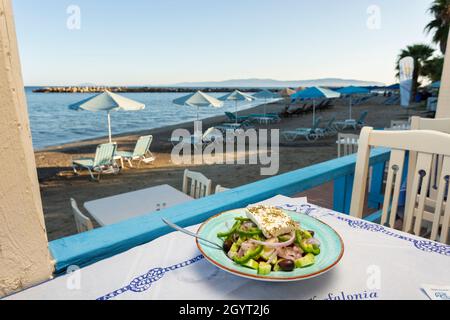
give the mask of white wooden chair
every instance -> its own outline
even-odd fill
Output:
[[[336,141],[338,158],[352,154],[356,153],[358,150],[358,143],[359,135],[353,134],[338,133],[338,140]]]
[[[212,185],[212,181],[199,172],[190,171],[186,169],[184,173],[182,191],[187,194],[196,199],[201,198],[207,196],[211,194]]]
[[[430,208],[435,208],[436,202],[435,204],[438,194],[438,180],[441,173],[443,162],[443,157],[438,155],[434,155],[433,158],[431,168],[431,174],[429,177],[428,195],[426,199],[426,206]],[[415,116],[411,118],[411,130],[431,130],[438,131],[443,133],[450,134],[450,118],[432,119],[422,118]],[[410,152],[409,159],[408,168],[414,168],[415,164],[417,160],[417,152]],[[409,175],[407,181],[407,185],[411,186],[413,182],[413,176]]]
[[[76,202],[72,197],[70,200],[72,209],[78,233],[80,233],[91,230],[94,228],[91,220],[87,217],[80,211]]]
[[[450,148],[442,148],[450,145],[450,135],[436,131],[424,130],[398,131],[377,131],[367,126],[361,132],[357,160],[350,213],[358,218],[362,218],[363,213],[369,161],[371,147],[383,147],[391,149],[391,154],[383,206],[381,213],[381,224],[394,227],[397,212],[403,169],[405,162],[406,151],[416,152],[416,160],[412,167],[408,167],[412,183],[407,189],[407,200],[404,217],[403,231],[421,235],[423,221],[433,222],[430,239],[446,243],[448,238],[450,219],[450,206],[446,205],[449,188],[450,172]],[[427,211],[425,207],[429,184],[432,164],[434,155],[442,155],[442,166],[439,177],[436,201],[434,212]]]
[[[230,188],[222,187],[221,185],[217,185],[215,189],[215,192],[216,194],[219,193],[230,190]]]

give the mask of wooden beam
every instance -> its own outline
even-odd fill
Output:
[[[1,111],[0,124],[0,270],[0,297],[36,284],[51,278],[53,270],[53,264],[49,253],[38,181],[29,125],[28,115],[20,64],[11,1],[9,0],[0,0],[0,107]]]
[[[447,48],[445,56],[444,68],[443,73],[441,80],[441,86],[440,88],[438,102],[436,114],[436,118],[450,118],[450,33],[449,35],[449,39],[447,43]]]

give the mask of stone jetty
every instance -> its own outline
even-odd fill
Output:
[[[205,92],[231,92],[237,89],[243,92],[255,92],[260,89],[254,88],[233,88],[227,87],[223,88],[213,87],[204,88],[184,87],[116,87],[94,86],[55,86],[53,87],[48,87],[38,88],[32,91],[38,93],[99,93],[109,89],[110,92],[123,93],[147,93],[145,92],[154,93],[162,92],[187,93],[194,92],[198,90],[201,90]]]

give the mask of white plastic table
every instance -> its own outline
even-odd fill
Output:
[[[280,206],[290,210],[308,214],[330,225],[341,235],[345,246],[345,251],[341,262],[328,272],[318,277],[307,280],[285,283],[264,282],[242,278],[228,273],[219,269],[207,261],[200,253],[193,238],[178,232],[174,232],[153,241],[81,269],[76,273],[65,275],[12,296],[7,299],[136,299],[140,300],[157,299],[230,299],[237,300],[260,299],[331,299],[350,300],[379,299],[428,299],[427,295],[422,291],[423,285],[450,286],[450,246],[425,239],[305,203],[303,199],[295,199],[279,196],[264,202],[268,204]],[[198,230],[198,225],[188,228],[193,231]]]
[[[84,206],[90,214],[102,227],[135,217],[150,213],[154,211],[194,200],[194,199],[182,192],[168,185],[162,185],[153,187],[96,200],[85,202]]]

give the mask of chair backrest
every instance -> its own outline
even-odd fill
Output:
[[[359,135],[353,134],[339,133],[338,136],[337,145],[337,149],[338,157],[348,156],[348,155],[356,153],[358,150],[358,145]]]
[[[113,158],[116,151],[117,146],[116,143],[107,143],[105,144],[101,144],[97,146],[94,162],[94,167],[106,165],[109,165],[113,163]]]
[[[182,191],[187,194],[196,199],[201,198],[207,196],[211,194],[212,182],[210,179],[206,178],[202,173],[190,171],[186,169],[184,173],[183,182],[183,186]]]
[[[92,223],[90,219],[87,217],[80,211],[76,202],[72,197],[70,200],[72,209],[78,233],[80,233],[91,230],[94,228]]]
[[[362,112],[358,120],[356,121],[360,124],[364,124],[365,122],[365,120],[368,115],[368,111],[363,111],[365,112]]]
[[[415,116],[411,118],[411,130],[432,130],[450,134],[450,118],[432,119],[422,118]],[[434,155],[431,168],[431,173],[429,176],[430,182],[429,182],[427,202],[429,206],[434,206],[438,193],[437,194],[438,186],[438,180],[440,176],[441,171],[443,162],[443,157],[438,155]],[[417,160],[417,152],[410,152],[409,159],[408,168],[414,168],[416,164]],[[408,187],[412,185],[413,177],[412,175],[408,175],[407,183]]]
[[[314,124],[313,122],[313,128],[311,129],[315,129],[319,128],[321,123],[322,119],[321,117],[317,117],[315,120]]]
[[[234,121],[236,118],[236,117],[233,113],[229,112],[225,112],[225,114],[229,119]]]
[[[133,154],[134,157],[138,157],[145,156],[149,150],[151,144],[153,139],[153,137],[152,135],[148,135],[146,136],[141,136],[138,140],[134,149]]]
[[[336,117],[333,117],[328,121],[326,129],[327,128],[334,128],[334,123],[336,119]]]
[[[414,168],[409,168],[409,173],[412,177],[412,183],[407,188],[407,200],[404,217],[403,231],[421,235],[423,220],[432,222],[432,227],[430,239],[447,243],[450,221],[450,206],[445,205],[449,190],[450,172],[450,148],[441,148],[450,145],[450,135],[436,131],[424,130],[398,131],[378,131],[366,126],[361,132],[355,173],[350,214],[362,219],[367,182],[370,147],[382,147],[391,149],[387,179],[381,218],[381,224],[394,227],[397,211],[403,170],[405,163],[405,156],[408,151],[417,153],[417,159]],[[426,200],[433,155],[439,155],[443,157],[442,169],[438,181],[438,193],[434,213],[426,209]]]
[[[224,192],[230,190],[230,188],[222,187],[221,185],[217,185],[215,189],[215,193],[217,194],[218,193]]]

